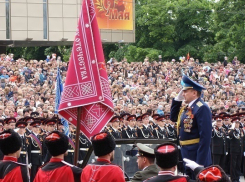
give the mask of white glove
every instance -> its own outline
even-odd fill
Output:
[[[183,94],[183,89],[182,89],[175,98],[175,101],[184,101],[185,100],[182,94]]]
[[[124,157],[123,155],[123,161],[128,161],[126,162],[130,161],[129,157]]]
[[[79,164],[82,164],[83,162],[83,160],[78,161]]]
[[[245,153],[244,151],[244,155],[245,157]]]
[[[181,148],[181,146],[179,144],[178,147],[179,151]]]
[[[226,152],[226,155],[228,155],[228,152]],[[244,151],[244,153],[245,153],[245,152]],[[244,156],[245,156],[245,155],[244,154]]]
[[[42,162],[42,166],[44,163],[45,162]]]
[[[233,129],[233,131],[235,127],[235,123],[236,122],[232,123],[231,129]]]
[[[190,168],[194,171],[197,167],[201,167],[202,166],[193,161],[186,158],[183,159],[183,160],[186,164],[186,166]]]
[[[94,163],[95,161],[95,159],[92,159],[91,162]]]
[[[28,163],[28,167],[30,170],[32,166],[31,162],[29,165]]]

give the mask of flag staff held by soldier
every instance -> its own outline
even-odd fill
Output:
[[[183,87],[179,93],[172,101],[170,117],[171,121],[177,122],[177,129],[181,151],[182,157],[189,159],[197,163],[206,167],[212,164],[210,146],[211,142],[212,128],[212,116],[211,111],[207,104],[201,99],[201,93],[205,88],[185,75],[183,75],[181,83]],[[191,177],[191,179],[195,179],[195,176],[193,172],[189,167],[185,167],[185,173]],[[182,103],[187,104],[183,107]]]

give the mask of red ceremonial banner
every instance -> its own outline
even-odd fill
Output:
[[[93,0],[83,0],[82,7],[74,42],[65,83],[64,90],[62,94],[59,109],[59,114],[74,125],[77,126],[77,108],[81,107],[82,112],[81,114],[80,129],[88,138],[101,131],[114,114],[110,88],[105,65],[104,57],[101,40],[94,7]]]

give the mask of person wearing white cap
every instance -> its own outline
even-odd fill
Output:
[[[138,160],[137,158],[138,168],[143,171],[140,171],[136,172],[133,177],[131,181],[134,182],[141,182],[149,178],[157,175],[159,170],[155,164],[154,165],[155,160],[155,156],[154,151],[152,148],[146,146],[146,145],[139,143],[136,144],[136,145],[138,149],[138,155],[137,153]]]

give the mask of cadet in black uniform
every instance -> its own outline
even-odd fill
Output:
[[[39,167],[43,164],[42,159],[42,145],[43,139],[41,135],[39,135],[39,128],[41,123],[40,120],[36,119],[29,125],[32,127],[32,132],[29,136],[31,143],[30,141],[31,153],[31,158],[29,159],[31,168],[31,181],[33,181],[37,172]]]
[[[154,128],[153,133],[154,137],[160,139],[167,138],[167,133],[165,129],[165,117],[163,116],[161,116],[157,118],[157,124],[158,124],[156,128]]]
[[[21,138],[22,144],[21,152],[20,153],[20,157],[18,158],[18,162],[26,164],[29,164],[30,162],[29,160],[31,156],[31,151],[30,142],[31,142],[29,137],[26,137],[25,130],[26,125],[27,127],[27,123],[22,120],[24,119],[20,119],[16,124],[16,128],[18,128],[18,131],[17,132]]]
[[[122,138],[121,135],[121,129],[119,127],[120,120],[118,119],[121,117],[117,116],[114,116],[110,121],[111,125],[112,125],[109,130],[110,134],[112,135],[114,139],[117,139]],[[125,127],[126,129],[126,126]]]
[[[238,182],[240,179],[241,163],[243,148],[243,139],[244,135],[243,130],[239,128],[240,124],[240,119],[241,118],[237,117],[233,119],[232,118],[233,125],[234,129],[231,129],[229,133],[230,139],[231,139],[230,146],[231,159],[230,164],[231,164],[230,169],[230,173],[232,182]]]
[[[218,165],[223,169],[225,168],[225,164],[226,150],[227,152],[226,145],[226,136],[223,128],[222,127],[222,118],[221,116],[218,116],[214,117],[214,119],[216,121],[216,125],[213,127],[212,132],[212,145],[213,163],[214,165]]]
[[[127,121],[128,119],[128,124],[127,128],[122,130],[122,138],[128,139],[131,138],[135,138],[137,137],[137,133],[135,129],[136,115],[130,115],[129,117],[128,115]]]
[[[42,135],[43,142],[44,140],[48,134],[54,131],[56,127],[55,127],[57,120],[53,118],[51,119],[46,119],[44,123],[46,125],[46,129],[47,129],[46,133],[44,132],[43,131],[41,135]],[[51,155],[47,149],[46,145],[45,144],[44,142],[43,144],[43,150],[42,154],[43,162],[45,163],[49,162],[52,156]],[[43,117],[42,119],[44,119]]]
[[[225,165],[225,169],[224,169],[227,174],[230,174],[230,140],[229,133],[228,133],[231,127],[230,122],[230,115],[225,113],[221,113],[218,115],[222,116],[223,114],[223,123],[222,128],[223,126],[226,137],[226,147],[227,149],[226,154]]]
[[[150,128],[149,130],[149,113],[146,113],[142,115],[142,119],[143,123],[142,127],[138,127],[137,132],[138,138],[151,138],[153,137],[153,133],[152,135]]]
[[[80,133],[79,140],[79,156],[78,161],[79,159],[79,164],[82,164],[83,160],[86,155],[88,150],[91,145],[91,141],[87,139],[85,135],[82,133]]]
[[[68,150],[67,150],[68,152],[67,156],[64,157],[64,160],[70,164],[73,164],[74,162],[74,156],[75,140],[75,135],[73,133],[73,126],[71,125],[69,125],[69,133],[68,137],[69,141]]]

